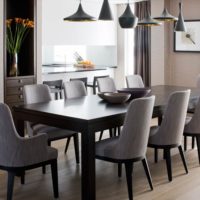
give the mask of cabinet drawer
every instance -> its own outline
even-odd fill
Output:
[[[34,78],[33,77],[31,78],[26,78],[12,79],[6,81],[6,86],[9,87],[14,87],[26,85],[30,84],[34,84]]]
[[[6,96],[6,103],[22,102],[24,101],[24,98],[22,94],[18,94],[20,95],[10,95]]]
[[[6,95],[10,95],[21,94],[23,93],[23,86],[19,86],[21,87],[8,87],[6,93]]]

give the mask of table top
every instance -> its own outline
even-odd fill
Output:
[[[65,100],[61,100],[51,101],[47,103],[41,103],[25,105],[13,108],[15,111],[31,112],[56,115],[65,117],[73,119],[77,119],[85,121],[91,121],[100,120],[107,117],[112,117],[116,115],[125,115],[129,103],[119,104],[111,104],[107,103],[102,100],[96,95],[92,95],[90,96],[86,96],[81,98]],[[156,96],[155,107],[165,106],[167,102],[169,96],[172,92],[177,91],[188,89],[187,87],[171,86],[154,86],[150,89],[152,89],[151,94]],[[191,88],[191,97],[198,97],[200,94],[200,89]]]

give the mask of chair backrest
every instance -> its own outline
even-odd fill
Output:
[[[0,103],[0,145],[0,165],[7,166],[11,166],[12,164],[12,162],[17,156],[19,152],[17,152],[18,146],[18,139],[19,137],[17,131],[16,131],[12,116],[10,110],[6,104]]]
[[[51,101],[52,100],[50,92],[50,88],[47,85],[43,84],[37,84],[33,85],[25,85],[24,88],[23,93],[24,91],[24,103],[27,104],[38,103]]]
[[[128,89],[129,88],[143,88],[144,86],[144,84],[141,76],[139,75],[128,75],[130,76],[126,76],[126,81]]]
[[[97,85],[97,80],[101,78],[105,78],[109,77],[109,75],[105,75],[103,76],[94,76],[93,83],[93,87],[96,87]]]
[[[43,135],[38,136],[30,138],[24,138],[20,137],[16,130],[10,110],[6,104],[0,103],[0,153],[0,165],[6,167],[21,167],[35,164],[40,163],[47,160],[48,159],[47,150],[47,136],[43,134]]]
[[[186,115],[187,111],[190,93],[190,89],[185,91],[178,91],[171,94],[169,98],[167,106],[165,110],[162,122],[158,131],[156,134],[158,134],[158,143],[162,145],[180,145],[182,139],[185,122]]]
[[[70,81],[77,81],[78,80],[83,82],[87,90],[87,77],[82,77],[84,78],[70,78]]]
[[[190,120],[188,124],[186,124],[184,132],[191,133],[199,133],[200,135],[200,97],[196,106],[195,105],[195,110],[191,120]]]
[[[197,77],[197,88],[200,88],[200,73]]]
[[[47,85],[51,88],[55,88],[62,89],[63,81],[62,79],[58,80],[48,81],[43,81],[43,84]]]
[[[153,110],[155,100],[155,96],[149,96],[151,97],[146,97],[138,99],[133,100],[130,104],[127,112],[126,115],[122,131],[119,139],[115,149],[114,148],[115,153],[115,157],[118,159],[131,159],[145,157],[149,135],[149,133],[151,121]]]
[[[98,78],[97,81],[98,88],[99,92],[116,92],[117,88],[116,90],[116,86],[113,78],[109,77],[105,77],[107,78]]]
[[[75,98],[79,98],[87,95],[87,93],[84,83],[81,81],[71,81],[69,82],[65,82],[63,85],[65,98],[68,99]]]

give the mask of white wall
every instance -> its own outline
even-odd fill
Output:
[[[4,19],[3,12],[4,14],[3,9],[4,9],[3,0],[0,0],[0,32],[1,30],[0,37],[0,102],[3,102],[4,100],[4,80],[3,82],[4,78],[3,78],[4,76],[4,72],[3,68],[4,70],[3,59],[3,17]]]
[[[164,46],[164,25],[160,26],[152,27],[151,30],[151,84],[154,85],[162,85],[165,83],[164,68],[165,67],[164,62],[164,53],[165,55]],[[151,3],[151,12],[153,17],[158,16],[162,13],[164,6],[164,0],[152,0]]]
[[[107,21],[85,22],[67,22],[62,19],[66,17],[77,11],[79,1],[65,0],[42,0],[42,14],[43,20],[42,24],[43,30],[43,45],[116,45],[117,41],[117,33],[115,23],[114,21]],[[82,4],[85,11],[89,14],[98,18],[102,3],[102,1],[83,1]],[[116,6],[112,6],[112,10],[115,16],[116,14]]]
[[[36,52],[35,51],[36,55],[36,69],[37,79],[37,83],[42,83],[42,2],[41,0],[37,0],[37,37],[36,35],[37,39],[37,43]]]

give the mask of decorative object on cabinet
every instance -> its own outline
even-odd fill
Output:
[[[16,18],[12,19],[7,19],[6,22],[7,29],[6,40],[7,50],[9,54],[10,59],[9,76],[15,76],[19,75],[18,66],[18,55],[20,51],[22,45],[30,29],[34,27],[34,22],[28,19]]]
[[[108,0],[104,0],[103,3],[100,13],[99,18],[99,20],[113,20],[113,17],[109,2]]]
[[[179,4],[179,13],[178,20],[175,27],[174,31],[177,32],[186,32],[187,30],[187,28],[186,28],[183,16],[182,9],[182,0],[181,0]]]
[[[185,23],[187,27],[187,31],[185,32],[174,32],[174,51],[177,52],[200,52],[200,36],[199,38],[200,32],[200,20],[185,20]]]
[[[91,21],[95,21],[96,19],[92,16],[88,15],[83,9],[81,0],[80,0],[79,7],[78,5],[78,10],[76,11],[77,12],[65,18],[64,17],[64,21],[71,21],[78,22]]]
[[[136,27],[138,22],[138,18],[135,16],[131,10],[131,9],[130,5],[129,0],[128,1],[128,3],[126,8],[124,12],[119,18],[119,23],[122,29],[123,28],[134,28]]]

